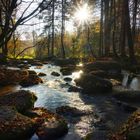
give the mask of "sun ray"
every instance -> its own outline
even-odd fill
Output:
[[[77,6],[76,10],[74,14],[74,19],[76,23],[77,21],[78,25],[78,26],[85,25],[85,24],[88,25],[91,20],[91,14],[92,16],[91,11],[90,5],[89,7],[87,3],[86,3],[82,5],[78,5],[78,8]]]

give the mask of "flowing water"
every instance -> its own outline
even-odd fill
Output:
[[[81,140],[81,138],[86,136],[89,133],[94,132],[94,136],[93,136],[92,140],[106,140],[106,134],[113,129],[116,129],[116,127],[126,120],[130,113],[125,111],[119,106],[117,104],[115,100],[116,99],[113,99],[111,95],[101,96],[90,96],[86,95],[76,92],[67,92],[69,85],[70,84],[75,86],[74,79],[79,77],[83,70],[79,70],[79,72],[75,72],[71,75],[68,77],[72,77],[72,81],[70,82],[66,82],[62,79],[69,76],[63,76],[60,72],[60,67],[52,65],[53,64],[47,64],[45,65],[39,69],[37,67],[33,66],[29,69],[34,70],[38,73],[42,72],[47,74],[47,76],[42,77],[42,78],[44,82],[45,83],[25,88],[20,88],[22,89],[29,90],[35,92],[35,93],[38,98],[35,104],[35,107],[44,107],[50,110],[55,112],[55,108],[68,105],[69,106],[78,108],[80,110],[92,112],[91,114],[79,117],[80,118],[70,118],[69,121],[69,130],[68,134],[60,139],[58,140]],[[140,79],[138,78],[134,78],[129,86],[133,89],[140,89]],[[128,75],[124,75],[123,86],[126,86],[127,82]],[[57,77],[50,74],[54,71],[60,73],[60,75],[61,76]],[[31,139],[32,140],[38,140],[38,138],[35,134]]]

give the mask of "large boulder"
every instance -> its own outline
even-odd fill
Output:
[[[116,78],[121,80],[122,78],[121,70],[122,70],[121,66],[118,62],[114,61],[94,61],[96,62],[89,63],[84,66],[84,71],[88,73],[91,72],[94,74],[104,76],[106,78],[112,78],[116,79]],[[100,70],[100,72],[96,72],[98,71]]]
[[[13,84],[18,83],[25,79],[29,76],[29,74],[27,70],[22,70],[15,68],[0,68],[0,85],[4,86],[2,85]]]
[[[100,92],[101,93],[110,92],[112,89],[112,83],[109,81],[99,77],[95,76],[91,74],[83,74],[79,79],[75,79],[76,85],[81,87],[82,88],[82,92],[91,94]]]
[[[64,118],[56,114],[51,112],[46,109],[42,108],[34,108],[29,114],[29,115],[32,119],[38,121],[36,122],[41,122],[39,127],[36,132],[36,133],[38,136],[40,140],[50,140],[57,139],[57,138],[62,136],[66,134],[68,132],[68,128],[67,123],[64,119]]]
[[[24,112],[28,110],[33,108],[34,104],[37,99],[37,98],[34,93],[33,93],[29,91],[21,90],[19,91],[18,91],[11,93],[0,96],[0,105],[3,106],[13,106],[20,112]]]
[[[22,115],[16,111],[13,107],[5,106],[0,106],[0,139],[3,140],[11,140],[26,139],[30,138],[35,132],[36,128],[36,126],[35,122],[31,120],[31,119],[27,117]]]

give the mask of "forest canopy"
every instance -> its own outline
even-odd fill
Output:
[[[139,46],[140,42],[140,0],[128,0],[124,1],[118,0],[101,0],[87,1],[81,0],[77,1],[73,0],[12,0],[3,1],[5,0],[0,0],[0,44],[1,54],[6,58],[18,58],[25,57],[44,59],[48,57],[59,57],[64,58],[71,57],[75,57],[83,59],[89,59],[98,57],[103,56],[112,56],[118,58],[124,59],[124,60],[128,58],[131,63],[135,63],[138,59],[140,54],[140,50]],[[28,27],[26,32],[25,27]],[[39,28],[39,31],[36,29]]]

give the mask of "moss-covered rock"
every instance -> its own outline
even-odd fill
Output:
[[[0,106],[0,139],[3,140],[12,140],[25,139],[29,138],[34,134],[36,129],[36,125],[34,121],[33,121],[29,118],[25,116],[24,116],[19,113],[13,108],[8,106],[9,107],[5,106]]]
[[[91,94],[100,92],[101,93],[110,92],[112,89],[112,83],[109,81],[102,78],[100,78],[96,76],[89,74],[83,74],[79,79],[75,79],[76,85],[81,87],[83,92],[86,93]]]
[[[4,95],[0,96],[0,105],[3,106],[13,106],[20,112],[24,112],[28,110],[33,108],[34,104],[37,99],[37,98],[34,93],[33,93],[29,91],[21,90],[19,91],[18,91]]]

